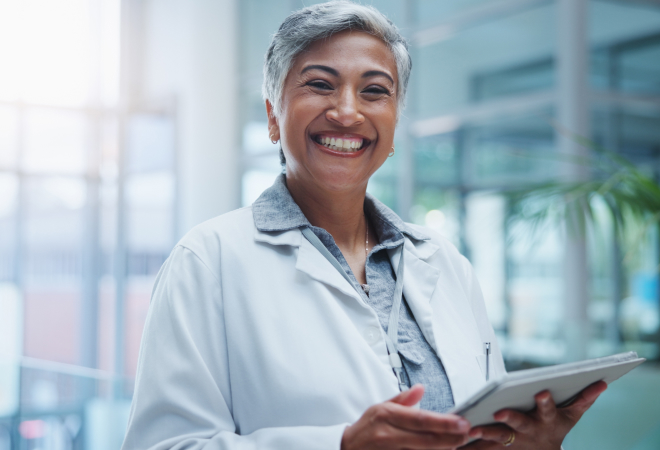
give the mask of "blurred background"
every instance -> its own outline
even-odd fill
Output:
[[[119,449],[127,421],[141,335],[156,274],[177,240],[198,222],[253,202],[281,171],[276,148],[268,139],[265,110],[260,92],[263,57],[273,32],[291,11],[317,2],[307,0],[1,0],[0,5],[0,449]],[[660,0],[363,0],[387,14],[410,40],[414,64],[407,107],[395,137],[397,152],[373,178],[368,189],[405,219],[438,230],[458,246],[476,268],[509,371],[634,350],[651,361],[612,385],[567,438],[565,449],[660,449],[660,290],[658,284],[660,242],[657,224],[626,227],[624,239],[617,239],[605,207],[593,206],[598,222],[583,234],[567,234],[561,221],[550,222],[540,232],[520,217],[506,192],[541,182],[589,178],[589,169],[569,167],[554,156],[588,157],[597,144],[630,161],[650,180],[660,180]],[[594,140],[594,146],[580,146],[566,131]]]

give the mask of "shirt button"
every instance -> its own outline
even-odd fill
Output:
[[[370,326],[364,329],[363,335],[365,339],[369,345],[373,345],[377,343],[380,339],[381,337],[380,328],[375,326]]]

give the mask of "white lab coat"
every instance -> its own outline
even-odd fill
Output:
[[[362,300],[355,290],[303,236],[299,229],[282,232],[261,232],[255,227],[250,206],[218,217],[199,225],[183,238],[164,265],[157,278],[142,341],[134,396],[124,449],[227,449],[338,450],[345,427],[359,418],[368,407],[398,395],[397,381],[389,364],[384,334],[375,311]],[[406,238],[403,255],[405,259],[404,295],[424,335],[443,362],[457,405],[485,384],[484,342],[494,343],[490,362],[491,377],[501,376],[505,370],[501,354],[486,312],[480,289],[469,262],[445,239],[423,228],[409,225],[432,239],[419,241]],[[398,263],[398,254],[392,253],[394,268]]]

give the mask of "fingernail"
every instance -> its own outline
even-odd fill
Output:
[[[460,419],[457,423],[458,431],[468,431],[470,428],[470,424],[467,420],[463,419]]]
[[[501,412],[494,415],[495,420],[500,421],[504,421],[508,420],[509,416],[508,413],[504,412]]]
[[[549,398],[548,397],[544,397],[541,399],[541,403],[544,405],[548,404],[549,400]]]

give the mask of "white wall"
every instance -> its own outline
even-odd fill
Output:
[[[138,72],[141,79],[140,94],[144,101],[157,103],[175,101],[177,108],[180,184],[178,193],[181,207],[178,228],[181,235],[200,222],[236,208],[240,205],[240,153],[238,95],[238,0],[143,0],[143,60]]]

